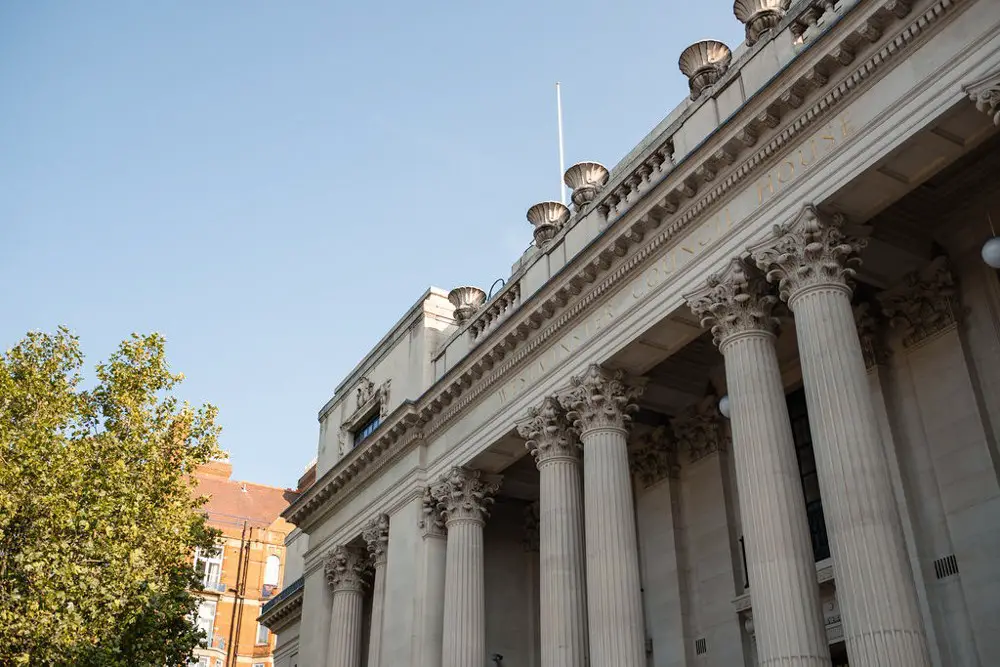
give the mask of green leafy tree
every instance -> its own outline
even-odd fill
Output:
[[[77,338],[62,328],[55,334],[31,333],[0,358],[0,665],[153,666],[185,665],[203,636],[190,622],[197,603],[189,591],[198,581],[190,560],[196,547],[209,548],[217,534],[206,526],[188,476],[194,468],[218,455],[216,409],[209,405],[195,409],[171,395],[183,377],[168,370],[163,337],[135,335],[123,342],[107,362],[97,366],[93,388],[82,389],[83,358]]]

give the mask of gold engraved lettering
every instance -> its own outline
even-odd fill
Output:
[[[780,165],[777,170],[777,182],[781,184],[787,183],[794,178],[795,172],[795,166],[793,161],[789,160]],[[788,172],[787,177],[782,170],[787,166],[788,168]]]
[[[771,174],[769,172],[767,175],[761,178],[758,182],[758,205],[763,204],[764,198],[765,186],[760,184],[766,179],[766,189],[769,195],[770,196],[775,194],[775,190]]]
[[[850,125],[851,120],[850,117],[849,112],[845,112],[840,119],[841,122],[842,138],[846,138],[850,136],[854,133],[854,128]]]
[[[808,148],[811,155],[807,163],[806,156],[807,149],[804,147],[799,150],[800,165],[803,167],[807,167],[816,160],[816,148],[815,139],[809,140]]]

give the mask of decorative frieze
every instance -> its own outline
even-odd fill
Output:
[[[386,563],[389,535],[389,516],[386,514],[380,514],[368,523],[362,532],[362,536],[367,545],[369,556],[373,565],[377,567]]]
[[[689,80],[692,101],[696,99],[710,86],[719,80],[728,68],[732,58],[731,50],[722,42],[715,40],[702,40],[688,47],[681,53],[678,64],[681,71]]]
[[[710,394],[671,420],[671,426],[676,438],[677,447],[686,451],[689,462],[693,463],[713,453],[727,449],[728,437],[726,431],[725,421],[717,407],[718,397]]]
[[[569,389],[560,395],[558,399],[560,403],[567,411],[567,416],[578,433],[600,428],[627,429],[631,421],[631,414],[638,409],[636,402],[643,389],[638,383],[628,380],[622,370],[610,371],[592,363],[582,375],[572,377]]]
[[[749,249],[758,267],[765,272],[768,282],[777,282],[780,296],[786,302],[809,287],[836,285],[850,291],[856,268],[862,261],[856,256],[867,244],[866,237],[871,229],[865,225],[848,229],[846,217],[839,213],[824,215],[812,205],[806,205],[792,222],[775,225],[772,238]]]
[[[630,449],[630,468],[633,474],[637,476],[645,487],[649,487],[668,477],[675,478],[679,476],[680,468],[676,445],[666,427],[660,426],[654,429],[635,436],[633,444]]]
[[[721,347],[725,341],[736,335],[750,331],[761,331],[773,333],[777,330],[778,320],[772,313],[779,300],[772,295],[765,279],[759,272],[739,259],[734,257],[725,270],[709,277],[705,289],[684,296],[693,313],[700,319],[702,327],[710,328],[715,344]]]
[[[876,295],[891,326],[901,330],[905,348],[915,345],[956,324],[961,317],[961,307],[958,294],[958,288],[945,256],[940,256],[921,269],[907,274],[899,285]]]
[[[963,89],[979,111],[988,114],[996,126],[1000,127],[1000,70],[972,83],[965,85]]]
[[[433,496],[437,502],[437,506],[447,526],[456,521],[470,521],[482,523],[489,516],[488,508],[494,501],[494,497],[500,486],[500,478],[496,476],[486,476],[480,471],[457,466],[450,469],[432,489]]]
[[[737,19],[745,25],[747,46],[753,46],[762,35],[777,26],[781,21],[789,5],[790,0],[735,0],[733,11]]]
[[[573,431],[565,410],[554,396],[544,398],[541,406],[529,408],[527,419],[517,424],[517,431],[526,442],[526,446],[539,467],[551,460],[570,458],[576,460],[580,459],[580,448],[577,434]]]
[[[368,560],[364,551],[358,548],[341,545],[336,545],[327,557],[323,567],[327,582],[333,592],[348,591],[363,591],[367,584],[368,567]]]

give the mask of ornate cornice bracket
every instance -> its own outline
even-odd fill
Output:
[[[724,419],[717,407],[718,399],[713,395],[709,395],[670,421],[679,447],[687,450],[689,463],[693,463],[713,453],[726,450],[728,446],[728,440]]]
[[[959,299],[958,286],[948,264],[946,257],[942,256],[933,260],[924,267],[905,276],[899,284],[876,295],[891,326],[902,331],[904,347],[909,348],[958,323],[963,313]]]
[[[851,292],[853,278],[861,261],[857,255],[866,247],[870,226],[849,226],[846,217],[841,213],[826,214],[807,204],[791,222],[774,225],[772,237],[747,249],[760,270],[764,271],[769,282],[777,283],[780,297],[792,306],[796,297],[808,288],[820,286],[835,286]]]
[[[630,466],[632,473],[638,477],[645,487],[649,487],[668,477],[677,479],[680,472],[680,467],[676,444],[671,437],[667,428],[662,425],[652,430],[639,435],[630,450]]]
[[[979,111],[985,113],[991,117],[994,124],[1000,128],[1000,70],[983,78],[963,86],[963,90]]]
[[[337,544],[328,555],[324,564],[324,571],[327,582],[333,592],[349,591],[362,592],[367,585],[368,561],[365,553],[360,549]]]
[[[567,412],[566,416],[572,423],[575,430],[583,436],[588,431],[601,428],[627,429],[631,422],[631,414],[638,409],[637,400],[644,388],[637,380],[627,378],[623,370],[610,371],[592,363],[583,374],[571,378],[570,387],[558,395],[558,401]]]
[[[501,484],[501,477],[493,475],[485,475],[480,471],[457,466],[450,469],[430,491],[437,502],[437,507],[447,526],[453,522],[462,520],[482,522],[489,516],[488,508],[494,501],[494,497]]]
[[[530,408],[526,419],[517,424],[518,434],[525,439],[527,448],[539,467],[552,460],[570,458],[578,460],[580,456],[577,432],[573,429],[565,410],[554,395],[545,398],[540,406]]]
[[[711,330],[715,344],[721,347],[725,341],[736,335],[753,331],[776,333],[779,320],[772,314],[779,300],[772,295],[766,281],[759,272],[739,259],[734,258],[723,272],[709,276],[704,288],[683,297],[694,314],[701,322],[701,326]]]

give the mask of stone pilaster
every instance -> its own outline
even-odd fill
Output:
[[[544,667],[582,667],[586,660],[587,628],[584,537],[584,510],[581,474],[581,454],[576,433],[571,429],[565,411],[554,397],[546,397],[540,407],[530,409],[527,419],[518,425],[518,431],[535,459],[540,479],[539,512],[541,663]]]
[[[689,463],[693,463],[709,455],[726,449],[726,440],[725,429],[717,405],[717,396],[707,396],[698,403],[671,420],[671,426],[678,442],[682,444]]]
[[[851,306],[853,268],[861,261],[855,256],[864,246],[863,229],[849,230],[842,215],[826,216],[808,205],[791,223],[775,226],[774,238],[751,249],[755,262],[775,282],[794,314],[810,424],[832,555],[837,571],[837,595],[842,610],[845,639],[852,664],[893,667],[922,667],[930,664],[911,571],[876,417],[872,405],[863,356]]]
[[[877,297],[892,328],[901,329],[903,346],[909,348],[924,342],[930,338],[951,328],[957,324],[962,314],[957,285],[949,268],[946,257],[942,256],[933,260],[924,267],[905,276],[899,284],[881,293]]]
[[[439,667],[442,663],[442,653],[446,568],[447,536],[444,521],[430,487],[425,487],[422,501],[422,514],[419,525],[421,530],[423,547],[422,576],[425,583],[419,624],[420,644],[419,667]]]
[[[479,471],[454,466],[431,490],[445,522],[447,533],[447,544],[443,625],[442,667],[466,667],[483,664],[486,660],[483,526],[488,515],[487,509],[500,485],[499,479],[486,477]]]
[[[367,565],[366,553],[359,549],[339,545],[332,550],[325,563],[325,572],[328,583],[333,593],[332,611],[327,662],[327,667],[361,667],[363,598],[366,585]]]
[[[877,366],[883,365],[888,361],[889,351],[884,339],[881,323],[871,303],[861,302],[853,307],[853,314],[866,370],[870,371]]]
[[[369,639],[368,667],[380,667],[383,620],[385,609],[385,588],[386,568],[389,533],[389,516],[382,513],[366,525],[362,535],[366,542],[371,564],[374,569],[373,595]]]
[[[830,657],[821,615],[819,593],[793,439],[775,347],[776,320],[771,313],[778,300],[769,294],[763,278],[735,259],[724,273],[710,277],[704,290],[685,296],[691,309],[711,331],[724,359],[731,410],[731,426],[749,578],[751,586],[759,664],[804,667],[829,667]],[[717,441],[721,436],[717,415],[713,421],[703,418],[690,426],[674,425],[680,436]]]
[[[646,663],[643,618],[633,497],[627,449],[627,441],[630,413],[637,409],[635,402],[641,390],[638,385],[626,381],[622,372],[610,372],[592,364],[582,375],[572,378],[570,387],[559,399],[584,445],[584,488],[590,664],[605,667],[644,667]]]
[[[631,447],[630,458],[630,470],[640,481],[644,487],[650,487],[668,477],[675,478],[679,477],[680,468],[677,449],[674,441],[670,436],[666,427],[660,426],[650,431],[642,434],[636,438]]]

